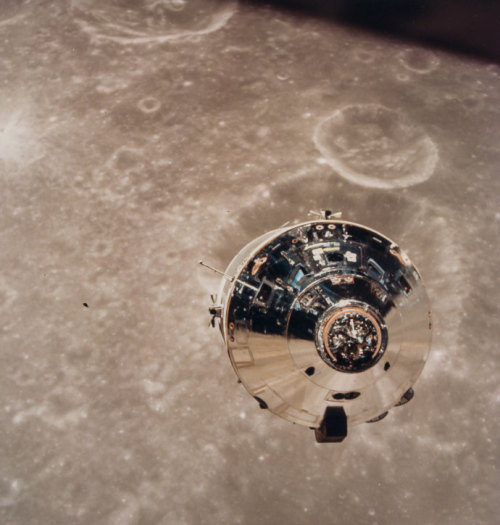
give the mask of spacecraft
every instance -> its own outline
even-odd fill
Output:
[[[242,384],[260,406],[289,421],[314,429],[317,442],[341,442],[346,436],[349,427],[365,422],[374,422],[384,418],[392,407],[403,405],[413,397],[412,386],[420,375],[430,350],[431,324],[428,298],[419,273],[406,254],[398,245],[380,233],[358,224],[341,220],[340,215],[321,210],[314,220],[278,228],[255,239],[238,252],[223,274],[219,291],[209,309],[213,326],[217,321],[233,367]]]

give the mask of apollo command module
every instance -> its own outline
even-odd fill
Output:
[[[337,214],[322,210],[317,219],[273,230],[250,242],[233,259],[224,273],[218,295],[212,297],[214,303],[210,308],[213,326],[217,318],[233,368],[243,385],[260,406],[291,422],[313,428],[318,442],[340,442],[346,437],[348,428],[363,422],[373,422],[382,419],[392,407],[404,404],[413,397],[412,387],[422,370],[430,350],[431,326],[429,303],[420,275],[403,250],[382,234],[358,224],[341,220]]]

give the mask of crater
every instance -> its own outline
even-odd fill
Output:
[[[151,113],[155,112],[159,110],[161,106],[161,102],[157,99],[153,97],[146,97],[142,99],[138,102],[138,107],[142,112],[147,113]]]
[[[76,13],[76,20],[82,30],[88,33],[95,42],[106,41],[112,41],[121,44],[148,44],[161,43],[182,38],[187,38],[210,33],[222,28],[236,11],[236,0],[142,0],[138,1],[124,0],[113,0],[104,3],[98,0],[81,0],[73,3],[73,8]]]
[[[423,49],[407,49],[398,54],[398,60],[407,69],[417,73],[424,74],[430,73],[438,67],[440,63],[439,59],[433,52]]]
[[[414,123],[401,112],[376,104],[359,104],[345,107],[336,111],[317,126],[313,138],[315,144],[327,163],[342,177],[354,183],[369,187],[386,188],[398,188],[410,186],[427,180],[434,172],[438,158],[438,150],[434,142],[418,124]]]

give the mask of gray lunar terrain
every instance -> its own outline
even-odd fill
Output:
[[[500,67],[484,61],[370,33],[327,20],[231,0],[53,0],[4,0],[0,6],[0,314],[0,523],[7,525],[55,524],[178,525],[210,524],[491,525],[498,523],[499,298],[498,289],[500,162]],[[290,220],[307,220],[308,210],[341,210],[344,218],[378,230],[403,246],[419,269],[433,305],[433,343],[429,360],[415,386],[416,398],[378,423],[355,426],[342,444],[316,444],[312,431],[262,411],[237,381],[217,330],[208,327],[209,294],[218,291],[218,277],[196,263],[201,258],[222,270],[247,241]]]

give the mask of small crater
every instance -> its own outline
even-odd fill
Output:
[[[161,106],[161,102],[157,99],[153,97],[146,97],[142,99],[138,102],[138,107],[142,112],[147,113],[153,113],[159,110]]]
[[[422,74],[426,74],[431,72],[439,66],[440,62],[439,58],[435,54],[428,50],[422,49],[407,49],[398,54],[398,59],[401,64],[410,71]]]

